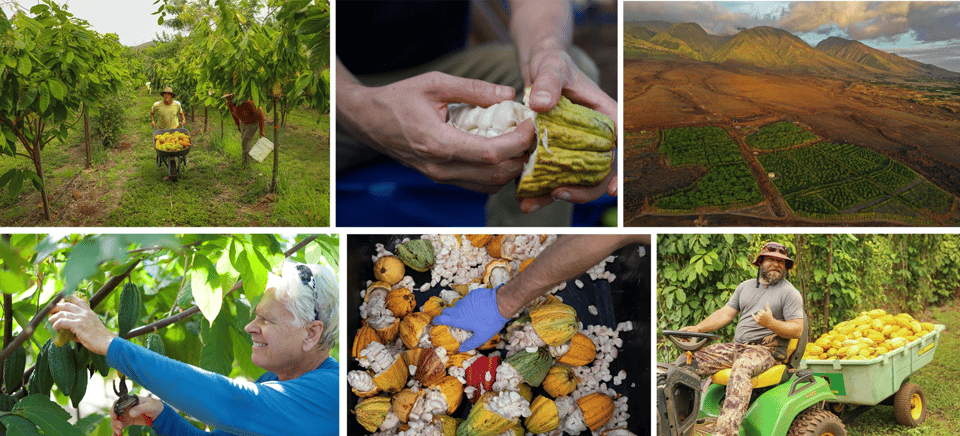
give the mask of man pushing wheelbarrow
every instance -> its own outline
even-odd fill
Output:
[[[185,128],[185,116],[180,102],[172,99],[176,96],[171,87],[167,87],[160,93],[164,100],[154,103],[151,109],[151,124],[154,129],[153,141],[157,156],[157,166],[165,165],[167,169],[167,174],[163,180],[177,181],[181,175],[183,169],[186,164],[186,156],[189,152],[191,146],[190,133]]]

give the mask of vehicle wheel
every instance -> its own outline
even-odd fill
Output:
[[[916,427],[923,423],[929,412],[923,391],[921,387],[914,383],[909,382],[903,384],[899,390],[895,393],[894,402],[894,412],[897,422],[905,426],[912,427]]]
[[[787,434],[789,436],[846,436],[846,430],[844,425],[840,419],[834,414],[826,410],[817,408],[809,408],[798,415],[793,422]]]

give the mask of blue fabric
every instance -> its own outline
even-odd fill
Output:
[[[159,397],[166,403],[163,413],[155,420],[152,428],[159,434],[173,436],[206,435],[288,435],[292,434],[337,435],[339,430],[340,399],[339,394],[339,364],[329,357],[320,367],[293,380],[279,382],[276,375],[268,372],[254,382],[242,382],[168,358],[120,338],[116,338],[111,342],[107,355],[107,363]],[[170,405],[217,429],[212,433],[198,430],[175,412]]]

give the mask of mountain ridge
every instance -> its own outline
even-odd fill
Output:
[[[795,70],[812,73],[878,77],[892,76],[905,77],[924,77],[960,79],[960,73],[923,63],[870,47],[858,41],[834,37],[827,38],[814,47],[789,31],[769,26],[761,26],[742,30],[735,35],[724,37],[707,33],[702,27],[695,23],[675,23],[667,27],[665,22],[625,22],[625,48],[672,53],[679,57],[709,62],[739,64],[779,70]],[[644,34],[643,42],[626,38],[626,28],[629,23],[632,34]]]

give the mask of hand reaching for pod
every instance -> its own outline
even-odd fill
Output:
[[[496,294],[496,289],[487,289],[483,288],[472,290],[464,297],[457,301],[453,307],[446,308],[441,315],[434,318],[433,323],[439,325],[446,325],[474,332],[473,335],[461,344],[458,352],[465,352],[474,349],[483,344],[500,331],[508,320],[500,314]]]

